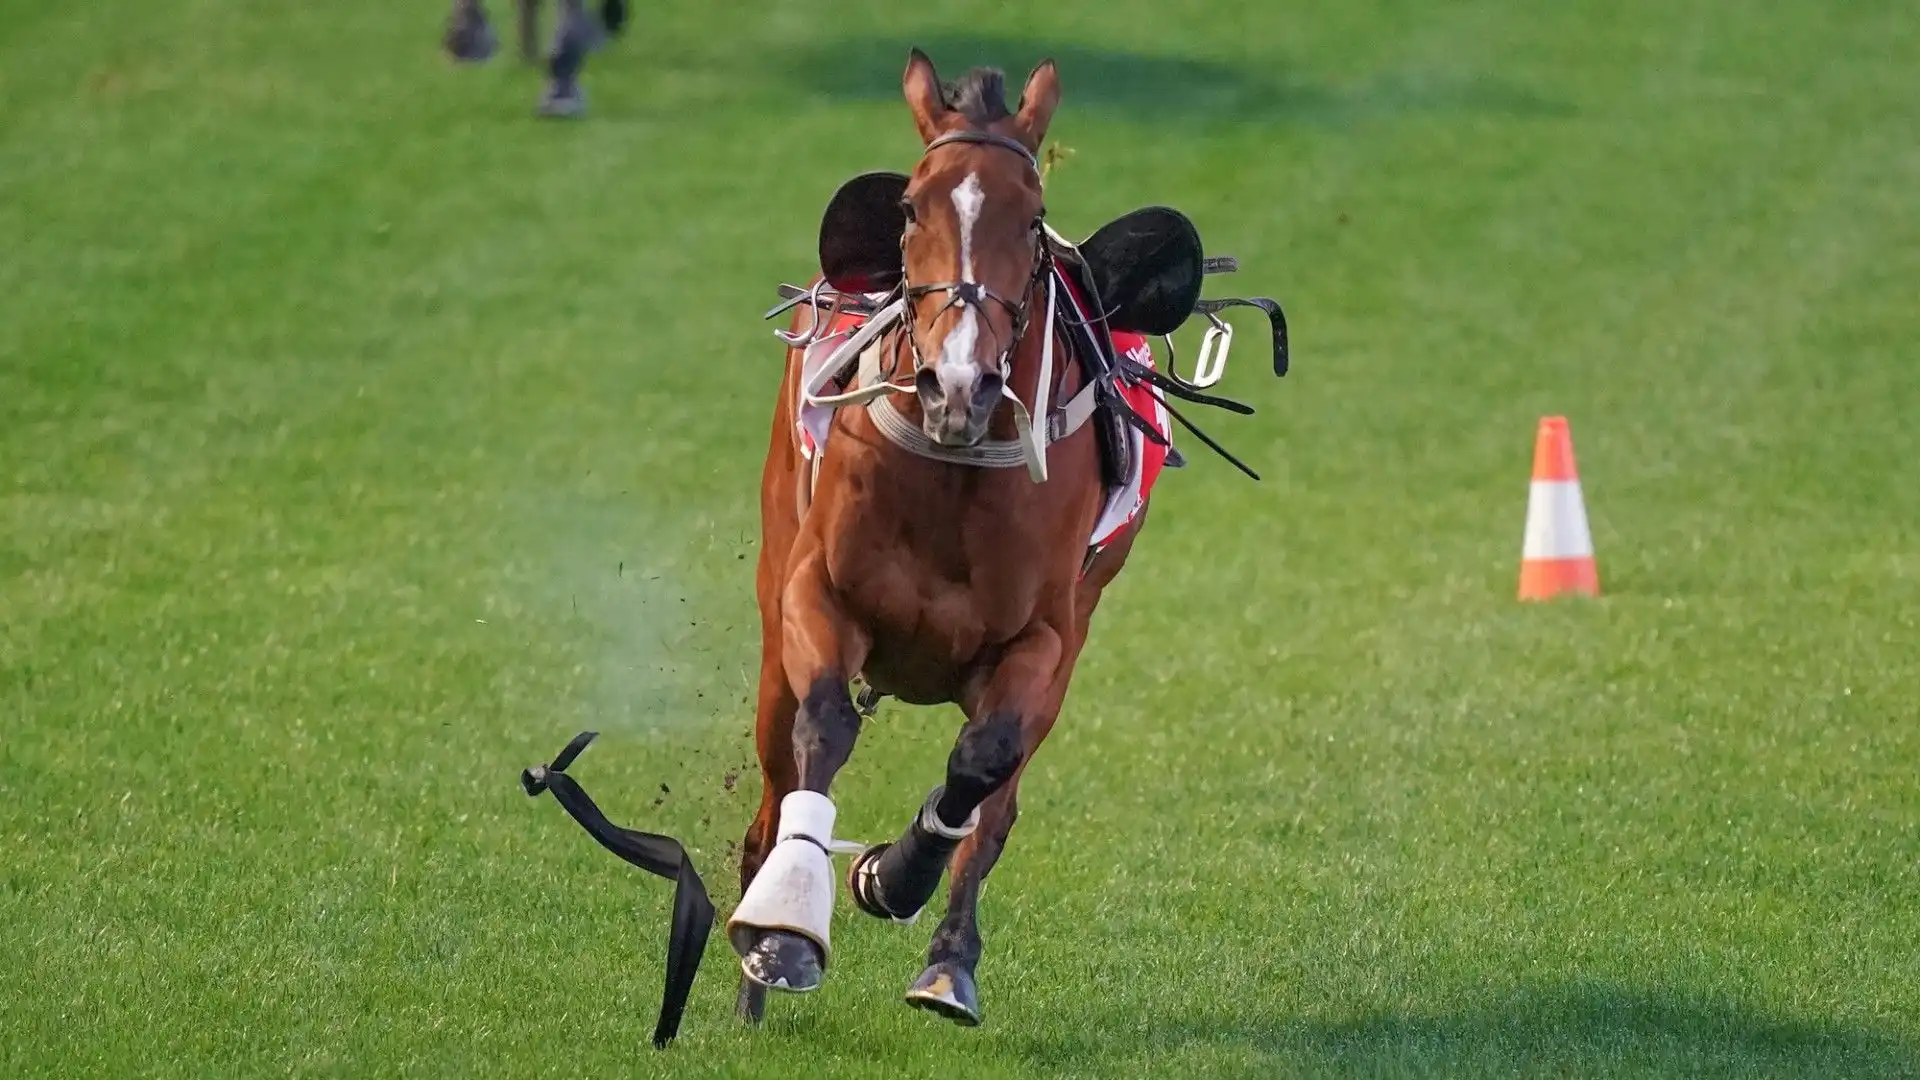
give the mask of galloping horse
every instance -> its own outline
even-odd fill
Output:
[[[1075,246],[1047,227],[1037,156],[1062,93],[1053,61],[1038,65],[1010,110],[999,71],[978,69],[944,86],[927,56],[912,51],[902,89],[926,150],[910,176],[870,172],[843,185],[822,219],[822,276],[769,315],[796,308],[763,477],[757,591],[763,631],[756,734],[764,791],[741,856],[742,900],[726,926],[743,966],[739,1013],[757,1021],[769,990],[808,991],[820,985],[830,958],[835,809],[829,787],[854,750],[865,706],[885,694],[913,704],[957,703],[966,715],[939,784],[896,841],[860,852],[847,879],[858,908],[897,921],[917,916],[952,865],[949,903],[907,1001],[969,1026],[981,1020],[974,970],[982,954],[977,898],[1016,821],[1019,778],[1057,720],[1101,594],[1122,570],[1146,517],[1147,488],[1170,457],[1165,394],[1250,412],[1154,367],[1145,334],[1168,335],[1191,315],[1238,303],[1262,307],[1273,318],[1276,373],[1285,372],[1284,323],[1273,301],[1199,301],[1201,274],[1231,260],[1205,260],[1191,223],[1166,207],[1137,211]]]
[[[603,0],[598,20],[586,11],[584,0],[559,0],[559,14],[548,59],[549,85],[540,105],[541,115],[564,118],[577,115],[585,109],[585,95],[577,80],[589,53],[603,42],[608,34],[619,34],[627,19],[627,0]],[[482,0],[454,0],[443,39],[443,46],[455,60],[474,64],[491,58],[498,45]],[[528,63],[536,59],[540,0],[517,0],[520,57]]]

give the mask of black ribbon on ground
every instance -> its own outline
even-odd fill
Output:
[[[665,991],[653,1039],[654,1047],[664,1049],[676,1036],[716,912],[684,846],[673,838],[626,829],[611,823],[578,783],[564,772],[598,734],[587,730],[573,738],[550,763],[525,769],[520,784],[530,797],[549,790],[562,807],[602,846],[630,864],[655,875],[676,881],[665,974]]]

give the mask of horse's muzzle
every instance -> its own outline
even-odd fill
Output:
[[[1005,379],[997,373],[975,369],[956,375],[951,368],[942,370],[923,366],[916,375],[915,388],[922,411],[924,433],[936,443],[945,446],[964,447],[976,445],[985,437],[988,424],[1002,394]]]

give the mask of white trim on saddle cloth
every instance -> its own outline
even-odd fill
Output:
[[[832,407],[806,404],[804,388],[813,381],[819,370],[852,335],[855,327],[822,338],[808,346],[803,356],[799,398],[796,402],[797,421],[796,428],[802,456],[811,461],[818,448],[825,445],[835,411]],[[840,380],[832,380],[825,388],[828,393],[838,393],[845,389]]]
[[[1094,526],[1090,547],[1103,547],[1134,521],[1145,501],[1144,485],[1148,448],[1144,434],[1129,425],[1127,432],[1130,447],[1129,460],[1131,464],[1126,484],[1110,489],[1102,511]],[[1128,393],[1129,401],[1171,445],[1170,417],[1157,395]],[[1124,354],[1127,358],[1150,368],[1154,367],[1151,344],[1143,335]],[[1142,408],[1143,399],[1151,399],[1151,409]]]
[[[1128,426],[1130,470],[1126,483],[1110,488],[1089,540],[1089,546],[1098,548],[1110,542],[1135,519],[1146,499],[1143,491],[1148,449],[1143,433]],[[809,405],[803,400],[796,400],[796,436],[802,456],[811,463],[826,445],[833,426],[834,407]],[[857,331],[865,320],[850,320],[845,326],[809,345],[803,356],[800,382],[802,399],[805,387],[812,384],[822,368]],[[1171,444],[1170,418],[1155,394],[1128,394],[1131,402]],[[1123,335],[1134,339],[1123,355],[1147,367],[1155,366],[1150,341],[1143,335]],[[847,388],[838,379],[821,388],[823,396],[841,392]]]
[[[816,398],[831,397],[847,390],[847,380],[839,378],[823,379],[824,369],[840,351],[868,323],[868,318],[843,312],[836,317],[834,329],[809,345],[803,355],[795,413],[799,447],[804,458],[811,461],[825,444],[838,404],[819,404],[808,401],[810,392]],[[887,299],[888,293],[866,293],[864,298],[877,305]],[[864,351],[860,358],[863,362],[878,343]]]

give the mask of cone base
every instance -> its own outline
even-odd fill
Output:
[[[1588,557],[1560,559],[1531,559],[1523,561],[1518,594],[1521,601],[1542,601],[1569,594],[1597,597],[1600,593],[1595,559]]]

